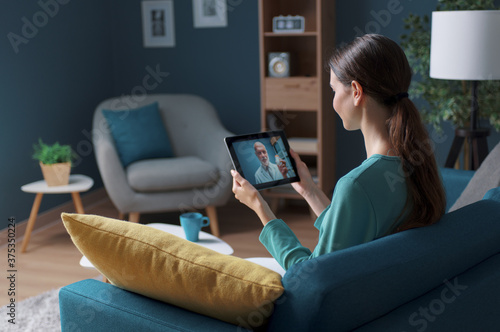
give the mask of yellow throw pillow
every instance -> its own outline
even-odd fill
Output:
[[[110,282],[118,287],[233,324],[241,325],[256,315],[268,317],[272,312],[273,303],[284,291],[279,274],[264,267],[240,258],[219,253],[165,232],[143,225],[92,215],[62,213],[62,220],[75,245]]]

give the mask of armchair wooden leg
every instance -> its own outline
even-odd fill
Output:
[[[215,206],[207,206],[206,209],[206,214],[210,221],[210,227],[211,231],[214,236],[219,237],[220,235],[216,209]]]
[[[138,223],[140,218],[140,213],[138,212],[130,212],[129,215],[129,222],[131,222]]]

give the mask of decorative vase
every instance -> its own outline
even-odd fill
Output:
[[[48,165],[44,164],[40,162],[40,166],[45,180],[48,186],[61,186],[69,184],[69,177],[71,169],[71,163],[69,162],[52,164]]]

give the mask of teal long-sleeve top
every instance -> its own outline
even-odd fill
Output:
[[[331,252],[374,240],[388,234],[405,216],[404,210],[407,196],[407,188],[405,175],[399,157],[373,155],[356,168],[341,178],[336,184],[331,203],[319,216],[313,225],[319,230],[319,240],[313,252],[303,246],[290,228],[280,219],[273,219],[265,225],[259,238],[261,242],[282,267],[286,270],[294,264],[306,260]]]

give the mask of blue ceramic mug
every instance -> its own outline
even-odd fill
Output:
[[[199,233],[202,227],[208,226],[210,223],[208,217],[204,217],[202,214],[195,212],[191,212],[189,213],[185,213],[180,216],[180,223],[183,228],[185,233],[186,239],[192,242],[197,242],[199,239]]]

